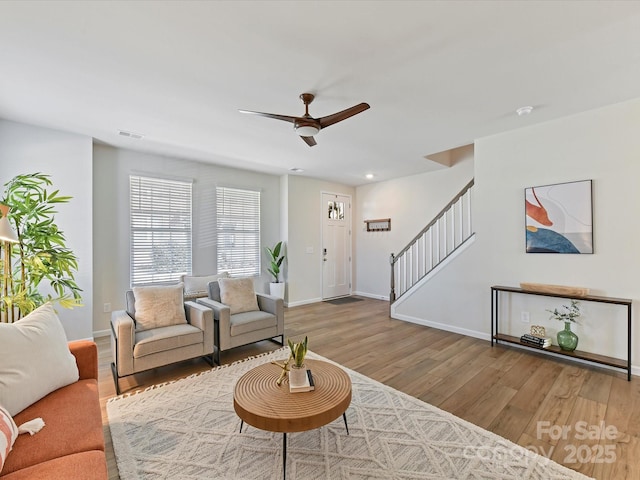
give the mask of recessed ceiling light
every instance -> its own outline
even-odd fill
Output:
[[[304,172],[304,169],[296,167],[293,167],[288,170],[294,173],[300,173]]]
[[[522,116],[529,115],[533,110],[534,109],[533,106],[524,106],[517,109],[516,112],[518,116]]]
[[[369,173],[364,176],[368,179],[372,179],[374,178],[374,174],[370,173]]]

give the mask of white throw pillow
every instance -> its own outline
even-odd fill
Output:
[[[50,302],[46,303],[15,323],[0,323],[0,404],[5,406],[9,413],[13,416],[53,391],[78,381],[79,375],[75,358],[70,352],[63,327]]]
[[[176,284],[178,285],[162,286],[136,287],[133,288],[135,303],[135,311],[136,331],[142,331],[162,327],[187,323],[184,306],[183,295],[183,283]]]
[[[257,303],[257,298],[255,293],[252,279],[248,278],[221,278],[219,281],[221,302],[230,307],[230,313],[234,314],[260,310]]]
[[[191,300],[197,298],[208,296],[208,283],[219,280],[221,278],[228,278],[228,272],[222,272],[218,274],[202,276],[192,276],[182,275],[181,280],[184,284],[184,300]]]
[[[18,435],[18,429],[12,417],[6,409],[0,405],[0,471],[1,471],[8,455],[11,450]]]

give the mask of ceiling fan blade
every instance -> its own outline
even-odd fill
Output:
[[[362,112],[370,108],[370,106],[366,103],[361,103],[357,105],[344,110],[340,112],[317,119],[320,124],[321,128],[325,128]]]
[[[285,121],[289,122],[294,123],[295,121],[298,117],[290,116],[275,114],[259,112],[244,110],[239,110],[240,113],[244,113],[256,115]]]
[[[300,136],[301,139],[311,147],[316,145],[317,144],[313,136]]]

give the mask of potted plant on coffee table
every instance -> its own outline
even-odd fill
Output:
[[[291,386],[301,385],[305,383],[306,374],[306,368],[304,361],[308,348],[308,338],[306,335],[304,341],[295,343],[288,339],[288,343],[290,350],[290,356],[292,363],[289,373],[289,381]]]

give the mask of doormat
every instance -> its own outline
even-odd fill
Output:
[[[335,298],[337,299],[327,300],[323,302],[325,303],[329,303],[335,305],[341,305],[361,301],[364,299],[355,297],[348,296],[350,297]]]

